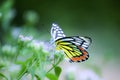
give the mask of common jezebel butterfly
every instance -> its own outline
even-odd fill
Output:
[[[66,56],[69,60],[71,62],[81,62],[87,60],[89,57],[89,55],[87,51],[86,51],[91,43],[92,41],[90,37],[86,37],[76,36],[66,37],[66,36],[62,30],[57,24],[53,23],[52,25],[51,32],[52,39],[55,43],[57,51],[58,50],[63,50],[66,55]]]

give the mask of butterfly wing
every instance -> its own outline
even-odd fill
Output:
[[[66,37],[65,36],[65,35],[61,28],[56,24],[54,22],[52,25],[51,32],[52,40],[54,41],[60,38]]]
[[[57,24],[53,23],[52,26],[51,31],[52,41],[54,41],[56,45],[56,49],[59,50],[63,50],[70,62],[79,62],[87,60],[89,57],[89,55],[87,51],[86,51],[89,46],[90,45],[92,41],[91,38],[87,37],[82,37],[76,36],[70,37],[66,37],[63,31],[62,30]]]
[[[87,60],[89,57],[89,55],[87,51],[86,50],[89,46],[91,43],[91,38],[87,37],[83,37],[76,36],[72,37],[64,37],[59,39],[55,41],[56,47],[58,50],[61,49],[63,50],[70,62],[81,62]]]

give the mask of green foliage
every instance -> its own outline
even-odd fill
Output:
[[[59,77],[62,70],[61,69],[59,66],[56,66],[54,69],[56,76]]]
[[[0,73],[0,77],[1,79],[8,80],[8,79],[4,74]]]
[[[46,75],[49,80],[58,80],[56,75],[51,73],[47,73]]]
[[[0,32],[4,35],[0,35],[0,79],[5,80],[19,80],[28,79],[32,80],[36,79],[39,80],[43,80],[46,78],[48,78],[50,80],[58,80],[60,74],[62,70],[61,69],[58,65],[63,60],[63,56],[60,52],[59,54],[53,53],[53,50],[49,49],[51,48],[47,46],[52,45],[48,42],[42,41],[39,39],[35,39],[41,36],[37,34],[41,33],[36,29],[34,28],[39,19],[38,20],[38,15],[34,12],[32,11],[26,12],[24,16],[25,24],[23,24],[20,28],[12,26],[11,25],[11,20],[13,20],[15,13],[13,9],[12,10],[13,2],[10,0],[5,2],[4,2],[2,6],[0,6],[0,19],[1,23]],[[52,72],[53,71],[55,72]]]

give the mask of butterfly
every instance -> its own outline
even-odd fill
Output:
[[[81,62],[85,61],[89,58],[89,54],[88,54],[87,50],[92,41],[90,37],[83,36],[85,37],[78,36],[74,36],[66,37],[66,36],[62,30],[58,25],[58,24],[53,23],[52,25],[51,32],[52,39],[55,44],[56,48],[56,50],[64,50],[62,51],[66,54],[66,58],[70,61],[68,62]]]

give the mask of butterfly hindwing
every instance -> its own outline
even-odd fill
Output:
[[[87,42],[86,40],[81,38],[82,37],[76,36],[72,36],[74,37],[64,37],[59,39],[55,41],[56,45],[57,50],[58,49],[62,49],[66,55],[70,60],[68,61],[73,62],[79,62],[87,60],[89,57],[89,55],[87,51],[86,50],[91,42]],[[89,39],[91,38],[87,38],[85,39]],[[90,39],[89,41],[91,41]]]

